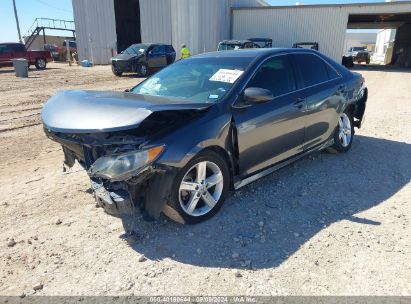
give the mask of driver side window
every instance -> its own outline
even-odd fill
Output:
[[[274,97],[280,96],[291,92],[296,90],[296,82],[294,73],[292,65],[287,55],[283,55],[281,56],[277,56],[273,58],[268,60],[260,66],[256,73],[251,80],[247,86],[248,87],[256,87],[266,89],[272,92]]]

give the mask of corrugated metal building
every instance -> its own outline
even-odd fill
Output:
[[[252,37],[265,37],[273,39],[273,46],[282,47],[290,47],[297,42],[318,42],[321,51],[340,62],[343,52],[346,28],[380,28],[393,27],[398,28],[411,23],[411,1],[365,4],[331,5],[320,5],[280,7],[267,6],[265,0],[72,0],[77,35],[79,59],[91,59],[97,64],[107,64],[113,54],[136,42],[161,42],[173,44],[178,53],[182,42],[186,43],[193,54],[215,50],[219,41],[226,39],[246,39]],[[404,26],[403,35],[407,33]]]
[[[411,1],[402,1],[400,2],[362,4],[292,6],[280,7],[242,8],[234,8],[232,19],[232,38],[237,39],[245,39],[255,36],[260,36],[272,38],[274,47],[289,47],[298,42],[318,42],[320,51],[339,62],[343,55],[346,32],[347,28],[374,28],[401,27],[411,22]]]
[[[97,64],[107,64],[114,53],[120,51],[133,42],[155,42],[172,43],[178,53],[182,43],[186,43],[190,48],[192,54],[216,50],[219,41],[230,38],[231,7],[256,6],[267,5],[263,0],[72,0],[77,37],[79,60],[90,59]],[[139,33],[131,32],[132,28],[138,28]],[[136,8],[139,12],[131,12],[132,8]],[[133,24],[131,20],[139,21]]]
[[[116,25],[114,11],[114,0],[72,0],[74,19],[75,21],[77,46],[78,50],[79,60],[87,59],[91,60],[97,64],[107,64],[112,55],[117,49],[116,40],[117,42]]]

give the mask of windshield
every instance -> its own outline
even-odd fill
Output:
[[[236,44],[219,44],[218,49],[218,51],[231,50],[237,50],[243,47],[240,46],[242,45]]]
[[[145,52],[149,46],[150,45],[144,44],[133,44],[125,50],[120,53],[125,54],[135,55],[135,54],[139,55]]]
[[[363,47],[353,47],[352,50],[355,51],[367,51],[367,49]]]
[[[161,96],[175,98],[179,99],[183,102],[202,103],[213,103],[218,101],[230,90],[233,85],[242,74],[252,60],[252,57],[221,57],[219,58],[191,58],[180,61],[162,70],[131,90],[134,93],[148,95]]]

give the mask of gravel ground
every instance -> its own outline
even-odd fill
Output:
[[[137,223],[139,234],[132,242],[124,240],[121,221],[104,214],[101,208],[96,208],[85,172],[78,166],[67,172],[62,171],[63,154],[59,146],[45,138],[40,125],[39,112],[45,100],[58,90],[72,88],[124,90],[141,79],[134,77],[115,78],[107,65],[87,69],[51,63],[46,71],[30,71],[29,79],[16,79],[10,69],[0,69],[0,250],[0,295],[204,295],[411,295],[411,230],[410,225],[411,199],[411,73],[379,67],[361,67],[370,91],[364,128],[358,131],[351,151],[345,155],[315,154],[245,187],[230,197],[217,216],[205,223],[193,226],[182,226],[161,217],[159,221],[148,223],[141,220]]]

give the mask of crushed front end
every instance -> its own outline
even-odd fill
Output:
[[[141,211],[146,219],[159,216],[166,193],[157,190],[158,195],[154,200],[149,190],[149,183],[157,183],[159,179],[166,183],[171,173],[159,168],[153,163],[161,154],[165,148],[164,146],[149,147],[145,146],[146,141],[144,137],[134,136],[132,130],[127,131],[104,133],[84,134],[62,133],[51,131],[45,128],[46,135],[51,139],[61,144],[63,148],[65,166],[72,167],[76,160],[87,172],[91,181],[91,185],[97,204],[103,208],[105,212],[113,216],[121,218],[135,214],[137,210]],[[150,198],[150,205],[146,204]]]
[[[207,103],[181,103],[177,100],[159,96],[140,95],[129,92],[89,91],[62,91],[51,98],[45,105],[41,114],[45,133],[50,139],[59,143],[63,148],[65,158],[64,164],[70,168],[77,162],[86,170],[91,180],[91,186],[98,204],[103,207],[108,214],[122,218],[131,214],[135,216],[136,210],[141,210],[144,218],[158,218],[171,194],[172,184],[186,152],[179,146],[170,147],[176,140],[171,134],[177,130],[184,132],[181,128],[190,121],[199,118],[211,105]],[[186,150],[193,146],[188,140]]]

